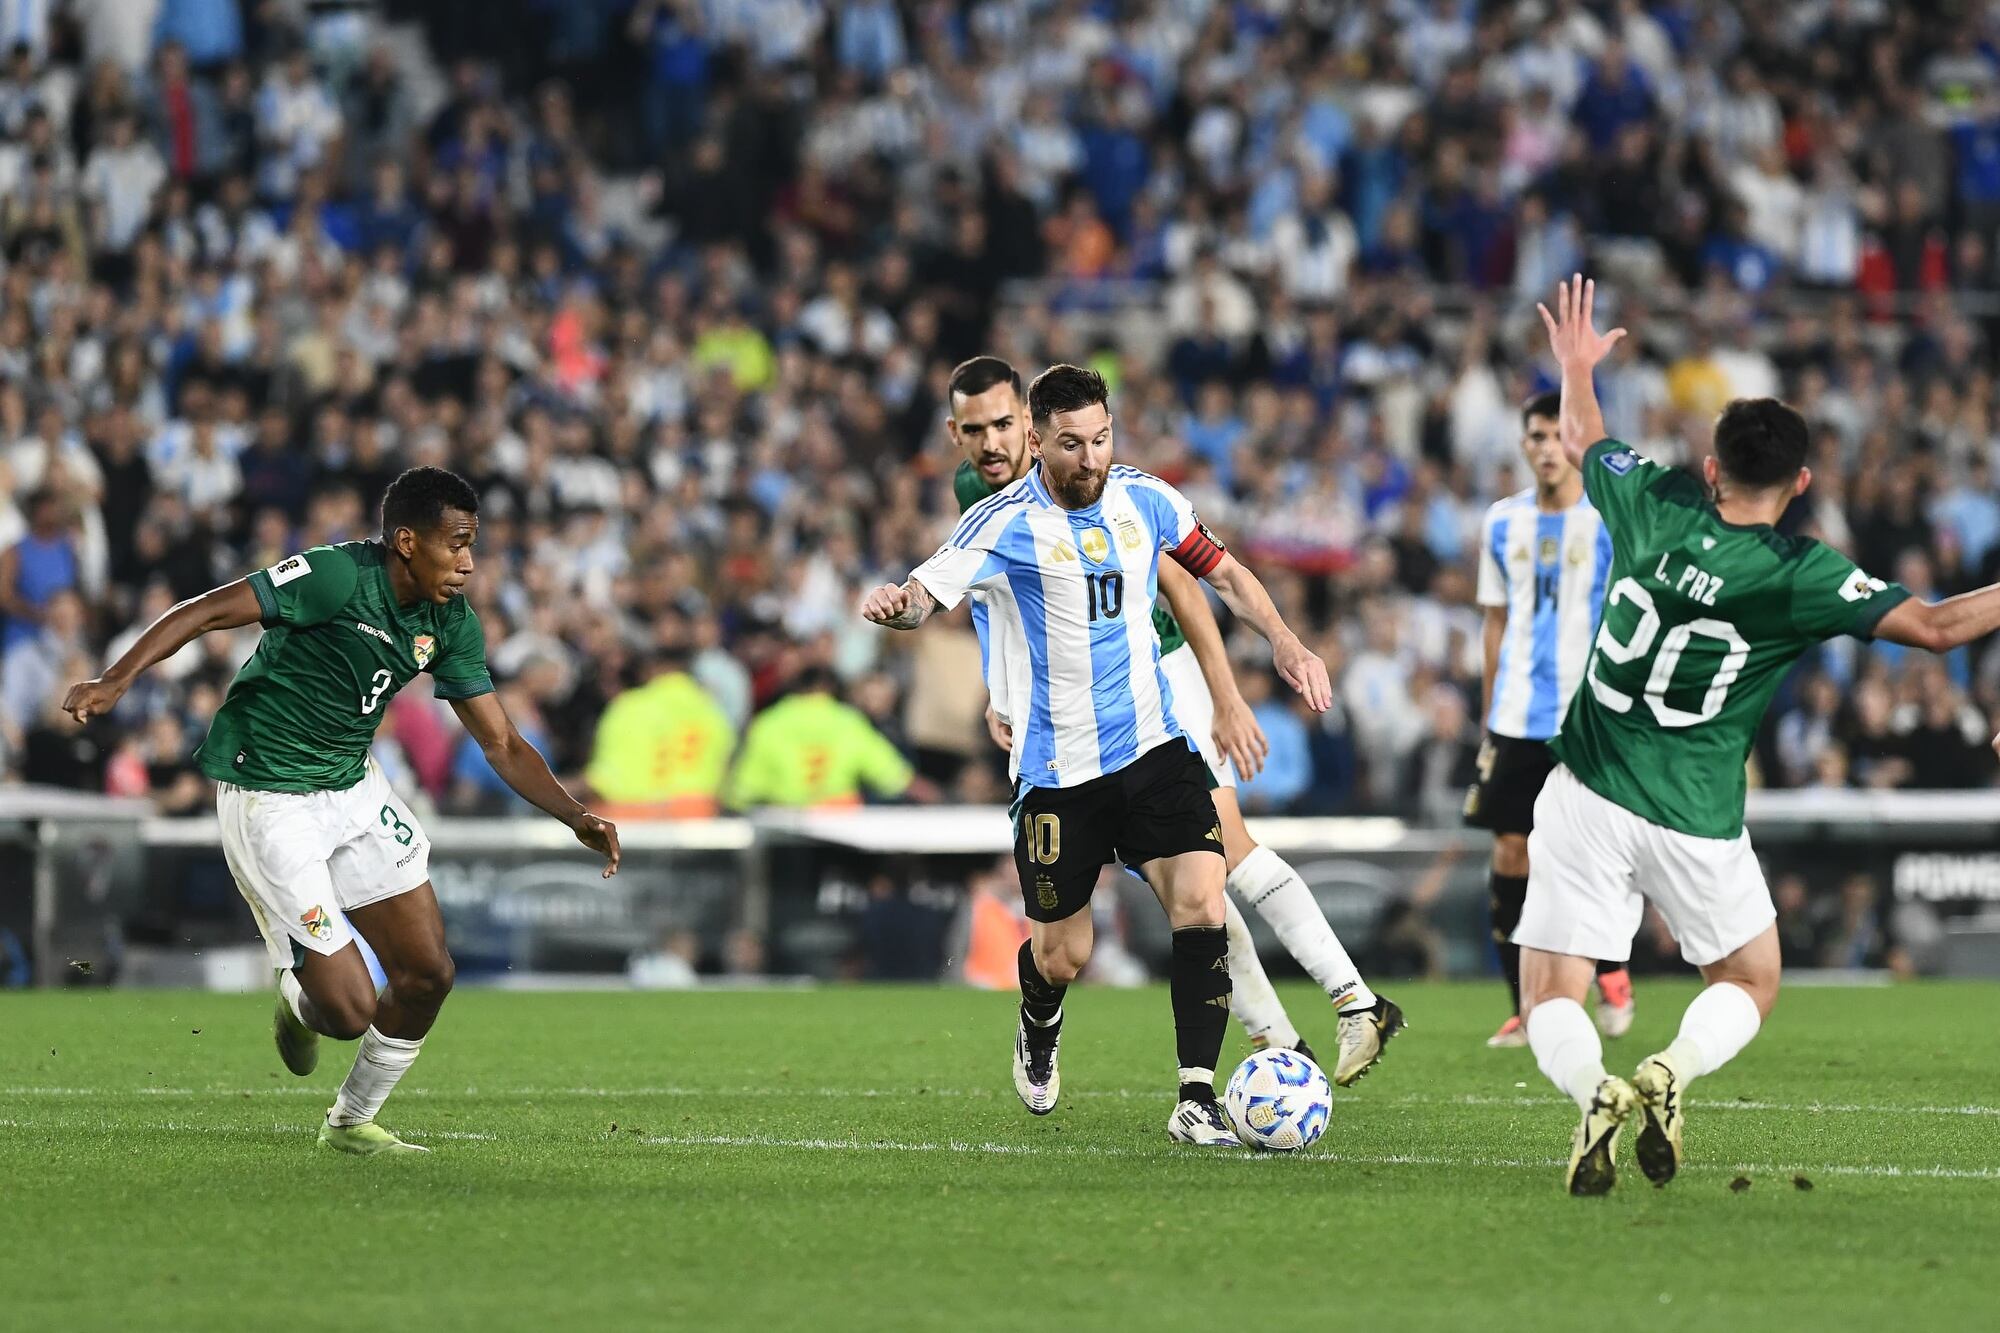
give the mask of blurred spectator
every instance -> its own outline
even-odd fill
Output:
[[[834,697],[832,673],[822,667],[809,667],[795,680],[792,692],[752,720],[728,782],[726,800],[733,809],[763,804],[800,809],[860,805],[863,787],[878,797],[928,797],[936,794],[860,710]]]
[[[693,818],[715,815],[737,732],[709,692],[689,673],[689,655],[685,642],[663,642],[653,656],[645,682],[614,697],[598,722],[585,782],[617,819]]]

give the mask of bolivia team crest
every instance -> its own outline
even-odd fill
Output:
[[[323,907],[315,905],[302,915],[301,924],[313,938],[324,941],[330,938],[331,922]]]
[[[1079,545],[1085,557],[1093,563],[1101,563],[1108,557],[1110,549],[1109,535],[1101,528],[1093,527],[1083,531],[1079,539]]]
[[[436,641],[433,635],[417,635],[413,642],[413,654],[417,667],[421,670],[428,666],[435,654]]]

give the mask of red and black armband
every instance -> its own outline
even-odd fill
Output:
[[[1190,573],[1199,578],[1204,578],[1218,566],[1227,553],[1225,547],[1203,523],[1197,520],[1193,529],[1183,541],[1169,552],[1172,558]]]

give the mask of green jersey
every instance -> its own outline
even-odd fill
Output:
[[[1651,463],[1618,441],[1604,440],[1585,453],[1584,486],[1612,538],[1613,556],[1602,617],[1584,679],[1551,746],[1555,755],[1592,791],[1656,824],[1700,838],[1732,839],[1742,831],[1748,756],[1771,695],[1797,658],[1821,641],[1846,634],[1869,639],[1882,616],[1910,596],[1906,589],[1871,578],[1838,552],[1812,539],[1783,536],[1767,525],[1736,525],[1723,520],[1695,477]]]
[[[995,493],[996,488],[987,485],[969,460],[963,460],[954,474],[954,492],[961,514],[973,505]],[[1159,650],[1162,657],[1184,645],[1186,639],[1176,619],[1163,600],[1155,602],[1153,610],[1153,625],[1160,644]]]
[[[202,772],[219,781],[250,789],[299,793],[347,789],[363,778],[367,752],[396,692],[423,671],[432,673],[436,697],[447,700],[469,699],[492,691],[479,619],[463,598],[400,607],[388,576],[383,546],[371,540],[315,547],[247,577],[259,605],[264,632],[254,654],[238,672],[195,758]]]

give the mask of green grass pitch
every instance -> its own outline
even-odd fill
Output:
[[[1791,991],[1749,1052],[1691,1093],[1689,1171],[1657,1192],[1629,1164],[1610,1199],[1569,1200],[1557,1180],[1573,1119],[1521,1051],[1486,1051],[1497,985],[1393,988],[1414,1024],[1373,1076],[1337,1097],[1330,1131],[1317,1149],[1294,1157],[1202,1155],[1164,1141],[1172,1049],[1163,990],[1072,994],[1058,1113],[1032,1121],[1014,1099],[1007,1071],[1013,1004],[1007,996],[930,989],[671,994],[459,993],[382,1121],[436,1149],[428,1158],[355,1161],[318,1148],[310,1134],[352,1056],[331,1042],[311,1080],[284,1075],[269,1044],[269,998],[177,993],[27,993],[0,998],[0,1326],[19,1329],[1092,1328],[1282,1326],[1353,1329],[1933,1329],[1989,1327],[2000,1217],[2000,986]],[[1621,1069],[1669,1038],[1690,987],[1641,983],[1639,1026],[1610,1052]],[[1311,1040],[1331,1048],[1331,1014],[1307,988],[1285,993]]]

